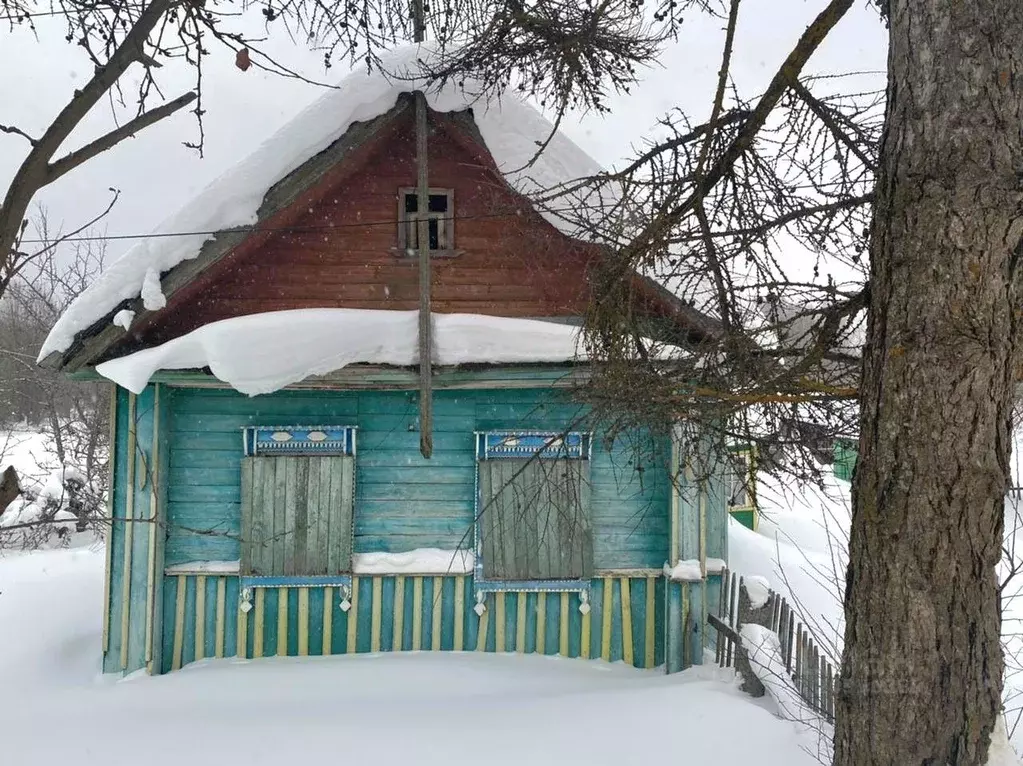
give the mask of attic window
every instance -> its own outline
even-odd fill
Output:
[[[426,216],[428,220],[429,240],[429,250],[434,251],[451,251],[454,247],[454,217],[453,190],[430,188]],[[408,255],[415,255],[419,247],[418,224],[421,216],[418,210],[418,196],[415,188],[401,188],[399,195],[399,250]]]

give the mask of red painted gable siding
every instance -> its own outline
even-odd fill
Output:
[[[181,291],[140,335],[145,345],[162,342],[213,321],[253,313],[296,308],[337,307],[406,310],[418,308],[418,271],[415,258],[397,252],[398,189],[413,186],[416,178],[412,119],[400,119],[396,129],[353,161],[357,170],[327,188],[287,232],[276,232],[254,250],[224,262],[203,278],[205,285]],[[506,188],[486,152],[472,152],[472,140],[443,116],[436,116],[430,139],[430,186],[454,189],[456,256],[433,258],[432,295],[435,312],[465,312],[517,317],[578,316],[584,313],[589,295],[585,274],[592,249],[561,234],[531,210],[526,201]]]

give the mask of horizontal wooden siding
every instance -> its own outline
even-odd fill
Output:
[[[247,397],[230,390],[166,388],[170,417],[166,565],[202,560],[239,559],[242,428],[249,425],[341,424],[358,426],[355,492],[355,551],[405,551],[428,546],[449,549],[471,547],[473,536],[475,473],[473,431],[497,429],[555,429],[579,427],[585,411],[553,390],[437,391],[434,404],[434,454],[430,461],[420,457],[416,394],[408,392],[283,391],[271,396]],[[669,555],[669,493],[666,451],[660,441],[637,432],[620,437],[611,449],[599,435],[595,438],[591,471],[591,501],[594,541],[594,565],[598,570],[660,567]]]

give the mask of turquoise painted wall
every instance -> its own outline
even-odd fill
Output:
[[[668,441],[639,432],[618,437],[611,446],[586,419],[584,409],[556,389],[442,390],[435,393],[435,454],[429,462],[419,455],[415,392],[297,391],[252,398],[228,390],[184,388],[159,383],[135,397],[122,390],[116,394],[112,497],[103,663],[105,672],[162,671],[207,654],[230,656],[238,651],[238,626],[243,623],[236,577],[164,576],[165,565],[238,558],[240,461],[244,425],[341,424],[359,426],[356,483],[356,551],[401,551],[421,547],[471,547],[475,480],[473,431],[495,429],[583,429],[596,431],[591,475],[596,567],[600,570],[658,569],[671,556],[672,498]],[[492,632],[481,650],[497,651],[502,635],[505,649],[621,659],[646,668],[652,662],[673,671],[701,659],[706,611],[715,611],[720,577],[693,583],[666,583],[659,574],[622,572],[622,576],[595,578],[591,595],[592,617],[582,619],[576,594],[488,594],[488,620]],[[413,639],[394,641],[397,628],[413,636],[419,613],[421,648],[427,648],[424,623],[434,619],[426,605],[439,578],[447,590],[463,579],[465,601],[457,600],[467,649],[483,624],[472,610],[471,578],[393,577],[359,577],[359,588],[370,600],[360,602],[355,651],[371,651],[375,642],[393,649],[416,648]],[[687,487],[678,504],[678,550],[682,558],[728,558],[724,483],[713,479]],[[324,617],[323,588],[286,590],[289,606],[281,613],[276,590],[263,588],[266,633],[258,653],[253,613],[243,654],[270,654],[286,631],[289,655],[307,640],[311,654]],[[541,597],[548,604],[546,618],[569,644],[537,646]],[[438,647],[444,650],[453,613],[443,623]],[[329,610],[339,626],[350,621],[340,609]],[[415,610],[416,588],[422,589],[423,611]],[[569,600],[564,624],[559,617],[563,597]],[[331,653],[350,651],[347,644],[331,646]],[[582,635],[589,635],[589,652],[583,652]],[[414,604],[401,606],[399,591]],[[287,627],[274,622],[286,612]]]
[[[238,558],[240,460],[242,456],[241,428],[248,425],[293,425],[334,424],[358,426],[356,468],[355,551],[403,551],[423,547],[472,547],[475,473],[473,434],[475,430],[588,428],[584,409],[554,389],[466,390],[436,392],[434,406],[434,456],[428,460],[420,456],[415,392],[336,391],[291,391],[251,398],[230,390],[163,388],[169,414],[167,426],[169,448],[167,565],[199,560],[230,560]],[[609,447],[602,438],[595,439],[591,477],[595,540],[595,565],[598,569],[658,568],[669,558],[670,490],[667,440],[655,440],[643,434],[625,434]]]

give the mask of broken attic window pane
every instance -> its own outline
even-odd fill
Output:
[[[427,213],[430,250],[449,250],[453,248],[453,200],[451,191],[432,190],[429,196]],[[402,189],[401,221],[399,223],[399,248],[410,256],[419,246],[418,231],[418,197],[415,189]]]

